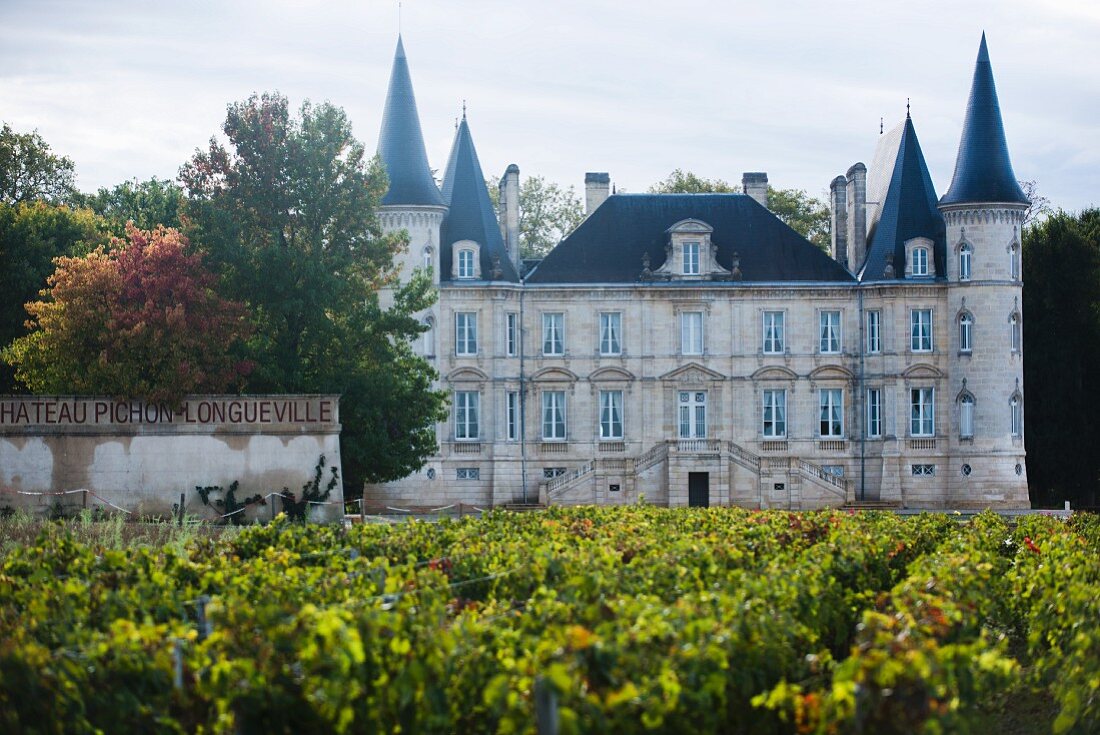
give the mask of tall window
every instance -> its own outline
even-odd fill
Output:
[[[681,354],[688,355],[703,355],[703,313],[696,311],[681,313]]]
[[[683,249],[683,275],[696,275],[700,273],[700,242],[684,242],[682,247]]]
[[[882,349],[881,338],[881,312],[876,310],[866,312],[865,316],[866,320],[866,352],[871,354],[880,353]]]
[[[919,247],[913,249],[912,254],[912,275],[916,277],[928,276],[929,272],[928,267],[928,261],[929,253],[927,248]]]
[[[542,318],[543,326],[543,355],[564,355],[564,338],[563,329],[564,315],[561,313],[544,313]]]
[[[963,313],[959,319],[959,348],[961,352],[972,352],[973,318],[970,313]]]
[[[1010,423],[1011,435],[1014,437],[1021,437],[1023,425],[1022,422],[1022,401],[1019,395],[1015,393],[1010,400]]]
[[[840,353],[840,311],[820,311],[819,316],[820,325],[819,334],[819,351],[824,354]]]
[[[1010,344],[1012,352],[1019,352],[1021,349],[1021,332],[1020,319],[1018,313],[1013,313],[1010,317],[1009,321],[1010,327]]]
[[[762,415],[762,432],[765,439],[786,438],[786,389],[764,390],[762,394],[763,398]]]
[[[423,259],[423,266],[426,270],[432,268],[433,264],[433,250],[431,246],[428,246],[424,248],[422,255]]]
[[[934,388],[929,387],[911,389],[911,421],[910,434],[915,437],[933,437],[935,432],[934,415]]]
[[[911,313],[911,351],[916,352],[929,352],[933,350],[932,309],[913,309]]]
[[[480,439],[479,424],[479,412],[480,394],[475,391],[456,391],[454,395],[455,440],[476,440]]]
[[[512,356],[518,356],[519,341],[518,314],[514,313],[506,313],[506,331],[505,338],[506,356]]]
[[[965,243],[960,249],[959,254],[959,276],[961,281],[967,281],[971,279],[972,248]]]
[[[544,391],[542,395],[542,440],[564,440],[566,436],[566,412],[565,393],[561,391]]]
[[[600,355],[618,355],[622,354],[621,335],[621,312],[602,312],[600,316]]]
[[[882,435],[881,389],[875,388],[867,389],[867,401],[866,405],[867,417],[867,425],[866,432],[868,437],[878,437]]]
[[[422,335],[423,349],[424,356],[431,356],[435,354],[435,322],[433,317],[429,316],[424,321],[425,330]]]
[[[819,394],[819,436],[824,437],[834,438],[843,436],[843,392],[839,389],[820,389]]]
[[[764,311],[763,316],[763,345],[762,349],[765,354],[778,354],[784,352],[784,312],[778,311]]]
[[[1014,243],[1010,248],[1010,276],[1012,280],[1020,280],[1020,249],[1018,245]]]
[[[458,261],[457,274],[459,278],[473,278],[475,273],[474,264],[474,251],[470,249],[462,249],[457,251]]]
[[[623,399],[623,390],[611,390],[609,391],[600,391],[600,424],[599,428],[601,440],[623,440],[623,419],[622,415]]]
[[[975,401],[973,396],[968,393],[962,396],[960,400],[960,412],[959,416],[960,422],[960,438],[972,438],[974,435],[974,413]]]
[[[508,441],[516,441],[519,437],[519,394],[515,391],[510,391],[506,393],[506,429]]]
[[[696,438],[705,438],[707,433],[706,407],[707,403],[707,393],[702,391],[679,391],[679,437],[683,439]]]
[[[455,351],[457,355],[477,355],[477,314],[473,312],[456,312],[455,317],[456,330],[455,335]]]

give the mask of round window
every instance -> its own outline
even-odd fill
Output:
[[[961,470],[961,471],[964,476],[970,476],[972,471],[971,464],[963,464]]]
[[[436,476],[436,470],[433,468],[429,468],[426,472],[427,478],[430,480],[434,480]]]
[[[1021,463],[1017,463],[1015,466],[1015,473],[1017,476],[1021,476],[1023,472],[1023,467]]]

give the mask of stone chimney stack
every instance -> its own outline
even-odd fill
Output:
[[[766,172],[744,172],[742,179],[743,193],[751,197],[765,208],[768,208],[768,178]]]
[[[847,181],[845,176],[838,176],[830,183],[830,200],[832,244],[832,256],[839,263],[847,268],[849,267],[848,246]],[[857,263],[852,267],[858,267]]]
[[[609,173],[605,172],[587,172],[585,175],[585,187],[586,215],[591,215],[608,197],[610,193],[610,180]]]
[[[517,271],[520,272],[519,213],[519,167],[514,163],[509,165],[499,184],[499,194],[500,222],[503,232],[507,253]]]
[[[858,162],[848,169],[847,176],[847,224],[848,258],[854,269],[861,267],[866,257],[867,237],[866,194],[866,179],[867,169],[863,163]]]

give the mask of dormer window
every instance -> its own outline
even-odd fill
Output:
[[[934,262],[932,253],[933,241],[927,238],[917,237],[905,242],[906,272],[906,278],[930,278],[936,275]]]
[[[452,277],[456,279],[476,279],[481,277],[479,252],[480,247],[476,242],[465,240],[454,243],[452,247]]]
[[[472,250],[465,249],[458,251],[458,278],[472,278],[474,274],[474,268],[473,264],[474,258],[474,254]]]
[[[698,275],[700,272],[700,263],[699,259],[700,251],[700,243],[696,241],[685,241],[682,245],[682,274],[687,275]]]
[[[913,249],[913,260],[912,275],[915,277],[926,277],[928,274],[928,249],[921,247]]]
[[[730,279],[730,271],[716,263],[716,245],[710,240],[714,229],[705,222],[695,219],[686,219],[678,222],[667,230],[666,257],[665,262],[651,274],[652,278],[659,280],[677,280]]]

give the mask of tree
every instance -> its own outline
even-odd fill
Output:
[[[1064,500],[1095,507],[1100,459],[1094,449],[1100,441],[1100,209],[1092,209],[1075,216],[1061,211],[1023,230],[1024,391],[1026,398],[1025,435],[1032,500],[1044,504],[1059,504]]]
[[[220,274],[224,291],[244,301],[253,313],[254,332],[246,349],[257,368],[246,383],[249,391],[341,393],[343,475],[350,488],[399,478],[415,470],[435,451],[434,423],[444,417],[445,395],[429,388],[436,375],[428,363],[413,354],[409,342],[425,329],[413,315],[431,305],[435,297],[430,281],[423,273],[404,286],[397,284],[393,256],[408,245],[406,235],[384,235],[375,212],[388,185],[381,161],[367,158],[343,111],[327,103],[315,107],[306,102],[292,118],[286,97],[266,93],[229,106],[223,129],[229,148],[214,140],[180,169],[190,234]],[[395,287],[393,307],[382,309],[378,291],[384,284]]]
[[[116,235],[124,234],[127,222],[131,222],[140,229],[151,230],[160,225],[167,227],[180,228],[179,212],[183,195],[182,188],[174,181],[151,178],[146,181],[133,180],[124,182],[110,189],[101,188],[94,194],[78,194],[74,199],[80,206],[90,209],[109,223]]]
[[[248,364],[233,357],[231,347],[245,335],[244,310],[241,304],[223,299],[214,292],[216,277],[203,267],[201,255],[186,253],[187,243],[177,230],[162,228],[149,232],[129,226],[124,240],[115,240],[111,251],[101,247],[82,257],[59,257],[42,300],[26,304],[33,330],[3,350],[3,359],[16,368],[16,377],[34,392],[112,395],[175,404],[189,392],[225,392],[248,370]]]
[[[1038,184],[1037,180],[1022,180],[1018,182],[1029,202],[1029,207],[1025,210],[1022,228],[1025,228],[1033,222],[1049,215],[1052,211],[1049,199],[1039,193]]]
[[[553,182],[548,182],[543,176],[534,176],[523,180],[519,192],[519,232],[521,257],[542,258],[585,219],[584,206],[573,187],[564,188]],[[486,185],[493,205],[499,210],[499,188],[492,182],[487,181]]]
[[[768,186],[768,209],[786,224],[822,250],[829,252],[831,247],[831,214],[826,203],[810,196],[805,190],[793,189],[776,189]],[[649,188],[649,193],[735,193],[739,190],[722,179],[708,179],[676,168],[669,176]]]
[[[49,146],[35,130],[30,133],[17,133],[5,122],[0,129],[0,203],[15,204],[40,200],[55,203],[67,202],[75,194],[73,162],[68,157],[53,155]]]

